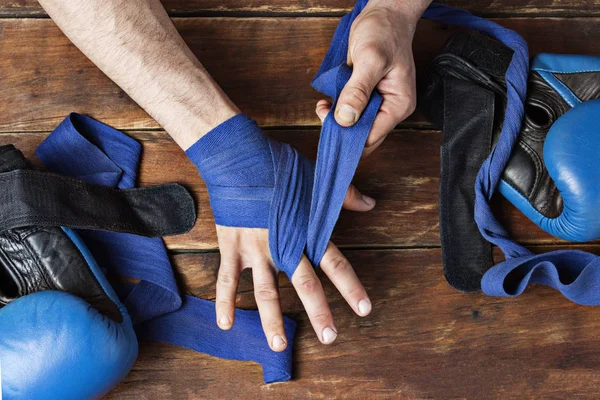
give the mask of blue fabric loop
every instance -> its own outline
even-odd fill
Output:
[[[98,231],[78,231],[80,235],[101,267],[110,274],[140,280],[139,284],[116,284],[115,289],[126,306],[132,318],[138,338],[160,341],[188,348],[221,358],[258,362],[263,366],[265,383],[289,380],[291,376],[292,343],[296,325],[293,320],[285,318],[285,329],[289,344],[284,352],[278,353],[271,351],[262,330],[258,311],[236,310],[234,326],[228,331],[223,331],[216,326],[214,303],[191,296],[181,296],[166,249],[161,239],[144,237],[128,234]],[[70,114],[44,141],[36,150],[37,156],[49,170],[96,184],[126,189],[134,187],[141,154],[141,145],[133,139],[114,129],[90,118],[76,114]]]
[[[489,206],[489,202],[500,180],[518,136],[523,118],[529,68],[528,48],[524,40],[516,32],[502,27],[495,23],[475,16],[464,10],[455,9],[439,4],[432,4],[423,17],[445,23],[483,32],[499,40],[514,51],[513,59],[506,73],[507,93],[507,102],[504,122],[499,141],[481,167],[476,180],[475,219],[481,233],[490,242],[500,247],[506,257],[505,261],[491,268],[482,279],[482,289],[485,294],[496,296],[515,296],[521,294],[528,283],[538,283],[550,286],[560,291],[565,297],[577,303],[587,305],[600,305],[600,262],[597,256],[584,252],[572,250],[560,250],[537,255],[511,240],[507,232],[494,216]]]
[[[558,290],[568,299],[576,303],[584,305],[599,305],[599,298],[598,289],[600,285],[600,257],[586,252],[574,250],[559,250],[552,252],[510,259],[493,267],[482,277],[482,285],[487,295],[512,297],[520,295],[529,283],[543,284]]]
[[[268,228],[270,251],[275,265],[291,278],[304,252],[315,267],[319,266],[340,213],[345,196],[356,169],[368,135],[382,100],[380,95],[375,91],[360,119],[354,126],[348,128],[339,126],[330,112],[323,123],[315,165],[287,144],[282,144],[268,138],[253,120],[242,114],[235,116],[214,129],[185,151],[206,182],[216,223],[223,226],[257,228]],[[315,89],[334,99],[333,109],[339,95],[353,72],[346,63],[351,24],[366,4],[367,0],[360,0],[350,14],[343,17],[336,30],[330,47],[312,83]]]

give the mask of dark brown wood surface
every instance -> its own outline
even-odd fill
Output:
[[[294,381],[264,386],[259,365],[215,359],[192,351],[157,343],[141,342],[139,359],[130,375],[107,397],[113,399],[279,399],[466,398],[471,399],[596,398],[600,381],[600,317],[596,309],[574,305],[550,289],[536,286],[517,299],[500,299],[456,292],[443,279],[438,229],[439,146],[442,138],[418,113],[390,135],[382,147],[360,165],[355,178],[356,186],[379,201],[375,210],[367,214],[343,212],[332,239],[343,248],[373,299],[374,311],[368,318],[357,318],[325,277],[324,284],[340,335],[333,346],[320,345],[287,278],[280,277],[283,309],[299,323],[295,344]],[[34,0],[0,0],[0,144],[14,143],[33,159],[35,146],[71,111],[86,113],[125,131],[144,144],[139,183],[144,186],[173,181],[185,184],[195,196],[200,214],[195,228],[188,234],[166,239],[184,293],[214,300],[219,255],[206,189],[192,164],[162,130],[63,36]],[[238,105],[262,124],[274,138],[291,144],[313,158],[316,152],[319,122],[314,114],[314,104],[321,97],[308,86],[326,50],[338,17],[354,3],[347,0],[164,0],[185,40]],[[531,53],[550,52],[600,54],[600,0],[454,0],[446,3],[469,8],[521,33],[529,43]],[[493,202],[497,214],[515,238],[540,252],[568,246],[544,233],[500,197]],[[422,69],[454,30],[426,21],[419,26],[414,45],[417,66]],[[239,290],[238,307],[255,308],[250,275],[245,270]],[[577,247],[600,254],[600,244],[594,243]]]
[[[176,25],[187,42],[219,83],[242,110],[255,118],[264,126],[320,126],[314,111],[317,100],[323,97],[310,87],[310,82],[326,51],[338,18],[275,18],[188,18],[176,19]],[[119,129],[158,128],[157,124],[68,41],[50,19],[0,19],[0,46],[3,56],[0,60],[0,80],[3,86],[0,101],[0,132],[52,130],[70,111],[85,112]],[[600,41],[594,39],[600,31],[600,18],[521,18],[517,19],[497,19],[499,23],[516,30],[527,40],[531,54],[543,52],[600,54]],[[418,28],[414,45],[417,68],[422,69],[433,56],[438,53],[446,39],[454,30],[437,23],[422,21]],[[421,115],[417,115],[410,119],[408,125],[421,126],[426,123]]]
[[[440,249],[354,250],[345,252],[372,297],[374,310],[370,318],[357,318],[326,278],[324,286],[334,312],[339,334],[336,344],[326,347],[320,345],[312,332],[299,300],[285,280],[281,279],[284,310],[299,322],[295,345],[295,378],[288,383],[263,386],[260,365],[219,360],[165,344],[142,343],[139,360],[126,380],[110,394],[113,399],[259,398],[274,399],[399,399],[403,398],[430,399],[462,398],[475,399],[574,398],[597,398],[600,316],[595,308],[579,306],[568,302],[547,287],[533,287],[517,299],[502,299],[456,292],[446,284],[440,270]],[[214,299],[214,284],[218,259],[216,254],[186,255],[173,257],[178,270],[187,276],[186,284],[191,294]],[[240,287],[239,305],[253,307],[250,276],[245,274]]]
[[[302,15],[312,14],[325,15],[340,15],[350,10],[354,4],[354,0],[241,0],[162,0],[163,4],[172,16],[213,15],[220,15],[235,14],[239,15],[254,14],[268,15],[273,14]],[[472,12],[486,16],[511,15],[537,15],[580,16],[599,15],[600,0],[448,0],[442,0],[438,2],[458,7],[466,8]],[[0,16],[21,17],[34,17],[47,16],[36,0],[0,0]]]

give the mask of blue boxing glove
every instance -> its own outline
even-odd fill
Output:
[[[99,399],[126,376],[137,358],[138,346],[130,317],[80,238],[70,229],[32,227],[0,232],[0,252],[4,255],[0,262],[0,346],[1,396],[4,400],[21,399]]]
[[[548,233],[562,239],[579,242],[600,238],[600,170],[597,164],[597,156],[600,151],[600,136],[597,132],[600,120],[600,100],[594,100],[600,98],[600,57],[573,55],[540,54],[533,61],[529,79],[529,86],[524,119],[518,143],[514,148],[498,188],[500,192],[530,219]]]

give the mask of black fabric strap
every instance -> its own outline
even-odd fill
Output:
[[[68,177],[52,173],[23,169],[0,173],[0,205],[0,231],[24,226],[61,226],[80,229],[102,230],[129,233],[146,236],[157,237],[186,233],[193,227],[196,217],[194,201],[186,189],[179,184],[168,184],[151,187],[123,190],[90,184]],[[10,163],[19,163],[14,159],[10,158]],[[3,152],[0,148],[0,160]],[[7,170],[0,165],[0,170]]]
[[[444,50],[430,64],[419,92],[419,104],[430,120],[443,130],[444,137],[441,147],[441,168],[439,202],[440,210],[440,233],[444,270],[447,281],[458,290],[470,292],[480,290],[482,276],[493,264],[491,246],[481,235],[474,220],[475,182],[478,171],[488,155],[501,129],[506,93],[504,75],[514,52],[502,44],[484,35],[461,32],[452,37],[445,46]]]
[[[24,156],[21,151],[16,148],[11,144],[7,145],[0,146],[0,172],[6,172],[15,170],[20,169],[29,169],[30,166],[27,160]]]
[[[444,135],[441,147],[441,168],[439,202],[440,216],[440,232],[445,276],[450,285],[461,291],[476,291],[481,289],[480,281],[483,275],[492,265],[492,247],[481,235],[474,219],[474,201],[475,195],[474,184],[478,170],[490,152],[494,123],[495,95],[492,91],[482,88],[476,84],[468,81],[447,77],[443,83],[444,87],[443,128]]]

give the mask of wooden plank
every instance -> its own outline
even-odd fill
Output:
[[[354,6],[355,0],[330,0],[326,2],[315,0],[232,0],[225,2],[217,0],[163,0],[162,2],[171,16],[182,16],[212,14],[258,13],[263,15],[274,14],[298,14],[302,15],[313,14],[341,14],[350,10]],[[453,6],[467,9],[474,13],[486,16],[535,15],[580,16],[599,15],[600,0],[501,0],[446,0],[440,2]],[[36,17],[47,16],[36,0],[0,0],[0,17]]]
[[[107,397],[113,399],[179,398],[210,398],[229,399],[252,398],[278,399],[335,398],[349,399],[456,398],[482,399],[565,398],[595,398],[600,380],[600,339],[597,334],[600,327],[600,316],[595,308],[575,305],[551,289],[539,286],[530,288],[516,299],[490,298],[479,293],[462,294],[447,286],[441,270],[441,253],[439,249],[350,251],[346,252],[373,301],[373,313],[365,319],[354,315],[330,282],[323,280],[339,333],[336,343],[330,347],[318,344],[297,297],[282,277],[283,310],[299,322],[295,344],[294,380],[285,384],[263,385],[259,365],[220,360],[168,345],[146,342],[141,343],[138,361],[129,376]],[[178,269],[185,277],[188,291],[206,298],[213,298],[218,254],[186,255],[173,257]],[[253,302],[248,273],[244,274],[238,306],[252,307]],[[595,246],[592,251],[599,253],[600,247]]]
[[[439,246],[438,188],[439,182],[439,146],[441,142],[441,133],[437,131],[398,130],[390,134],[384,145],[370,157],[362,161],[357,171],[354,182],[366,194],[373,196],[378,202],[376,208],[368,213],[342,212],[332,239],[337,245],[345,247],[408,247]],[[199,207],[198,218],[195,228],[189,234],[165,238],[170,249],[191,249],[204,250],[217,248],[216,233],[205,186],[194,167],[184,154],[164,132],[132,132],[132,136],[143,143],[144,151],[140,174],[140,184],[144,186],[170,182],[180,182],[192,191]],[[505,200],[495,202],[496,213],[516,239],[524,243],[563,243],[544,233]],[[319,132],[315,130],[289,130],[285,131],[268,131],[273,138],[291,144],[310,157],[315,158]],[[45,133],[0,134],[0,144],[13,143],[32,159],[35,147],[46,137]]]
[[[314,113],[315,102],[322,97],[309,87],[310,81],[324,55],[338,18],[185,18],[176,20],[176,25],[189,45],[242,110],[256,118],[263,126],[315,126],[320,124]],[[0,98],[0,132],[31,131],[45,131],[53,129],[68,112],[75,111],[90,114],[120,129],[157,128],[157,124],[76,49],[48,19],[0,20],[0,80],[3,86],[3,94]],[[572,53],[600,54],[600,42],[592,39],[600,27],[600,18],[570,19],[523,18],[519,19],[498,19],[500,23],[521,33],[529,43],[531,55],[542,51]],[[421,69],[440,49],[446,39],[454,30],[425,20],[419,26],[414,47],[417,66]],[[412,124],[425,124],[422,117],[417,116],[410,120]]]

